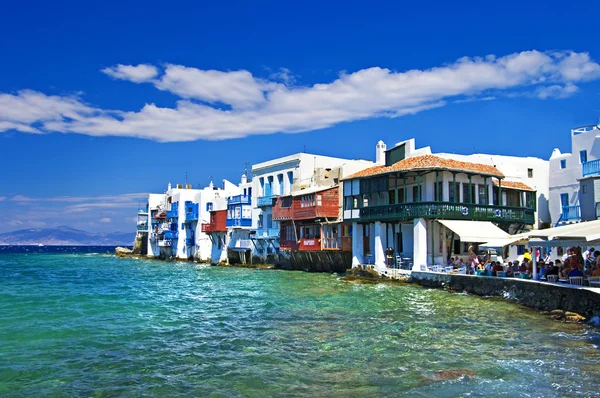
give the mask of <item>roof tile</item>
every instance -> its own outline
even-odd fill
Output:
[[[502,188],[514,189],[518,190],[531,191],[535,191],[535,189],[522,182],[518,181],[512,181],[502,180],[501,185]],[[494,178],[493,182],[495,186],[499,186],[499,180],[495,179]]]
[[[504,175],[496,167],[477,163],[466,162],[443,158],[433,155],[423,155],[404,159],[390,166],[376,166],[362,170],[347,177],[344,179],[358,178],[379,175],[399,171],[438,170],[446,170],[464,172],[469,172],[478,174],[504,178]]]

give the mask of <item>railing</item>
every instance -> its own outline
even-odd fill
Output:
[[[178,232],[176,231],[166,231],[164,234],[164,239],[169,240],[173,240],[178,239]]]
[[[257,206],[260,207],[265,207],[272,206],[273,204],[273,200],[277,198],[280,195],[270,195],[266,196],[258,197],[257,202]]]
[[[250,218],[233,218],[231,219],[226,219],[226,227],[251,227],[252,225],[252,219]]]
[[[251,203],[251,197],[247,195],[238,195],[232,197],[228,199],[228,205],[232,205],[241,204],[250,205]]]
[[[159,240],[158,242],[158,246],[161,247],[171,247],[172,245],[172,241],[168,240]]]
[[[231,248],[248,250],[252,248],[252,245],[251,240],[247,239],[240,239],[235,242],[235,245],[229,247]]]
[[[431,202],[419,202],[417,203],[409,203],[390,205],[368,207],[360,209],[360,217],[361,221],[394,220],[408,220],[416,218],[469,220],[501,222],[509,222],[529,224],[534,224],[534,210],[525,208],[501,206],[469,204],[463,203]]]
[[[600,159],[596,159],[598,160],[587,161],[589,162],[584,162],[582,165],[582,173],[583,177],[589,176],[591,175],[600,174]]]
[[[581,216],[580,210],[580,206],[563,206],[562,208],[561,221],[571,221],[580,220]]]
[[[198,221],[199,218],[198,213],[199,212],[194,212],[192,213],[186,213],[186,221]]]
[[[280,229],[278,228],[271,228],[267,229],[265,228],[261,228],[263,229],[258,229],[256,232],[256,237],[259,238],[279,238],[280,233]]]
[[[205,233],[220,232],[226,232],[226,229],[217,225],[216,223],[203,223],[205,224],[201,224],[201,231]]]

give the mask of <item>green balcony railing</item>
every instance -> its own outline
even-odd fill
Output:
[[[433,202],[419,202],[417,203],[409,203],[368,207],[360,209],[360,221],[408,220],[416,218],[439,219],[448,219],[478,221],[509,222],[513,223],[534,224],[534,210],[525,208],[501,206],[469,204],[463,203]]]

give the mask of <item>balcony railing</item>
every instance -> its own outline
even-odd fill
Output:
[[[582,165],[582,173],[583,177],[589,176],[591,175],[600,174],[600,159],[596,160],[593,160],[588,162],[584,162]]]
[[[581,217],[580,206],[563,206],[562,208],[561,221],[573,221],[580,220]]]
[[[158,246],[161,247],[171,247],[172,245],[172,241],[170,240],[159,240],[158,242]]]
[[[448,219],[482,221],[505,222],[529,224],[534,224],[534,210],[525,208],[501,206],[469,204],[463,203],[431,202],[419,202],[417,203],[409,203],[369,207],[360,209],[360,221],[367,221],[390,220],[408,220],[416,218],[439,219]]]
[[[258,197],[257,202],[257,206],[260,207],[268,207],[273,205],[273,200],[277,198],[280,195],[270,195],[266,196]]]
[[[228,199],[228,205],[234,205],[238,204],[249,205],[251,204],[251,197],[247,195],[238,195],[232,197]]]
[[[252,225],[252,219],[250,218],[235,218],[229,219],[230,218],[226,219],[226,226],[229,227],[251,227]]]
[[[169,240],[174,240],[178,239],[178,232],[176,231],[166,231],[164,234],[164,239]]]
[[[280,234],[280,229],[278,228],[260,228],[262,229],[257,229],[256,234],[256,238],[279,238]]]
[[[252,249],[252,244],[250,239],[238,239],[238,240],[234,242],[236,243],[228,248],[233,249],[238,249],[247,250]]]
[[[226,230],[215,223],[205,223],[201,224],[201,231],[205,233],[222,232],[226,232]]]
[[[199,217],[198,216],[198,212],[193,212],[191,213],[186,213],[186,221],[198,221]]]

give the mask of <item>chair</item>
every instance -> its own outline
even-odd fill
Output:
[[[588,282],[590,287],[600,287],[600,277],[596,276],[591,276],[593,277],[588,277]]]
[[[397,255],[396,258],[396,268],[402,268],[402,259],[400,255]]]
[[[558,277],[557,275],[547,275],[546,278],[547,276],[547,281],[550,283],[557,283]]]
[[[503,271],[496,271],[496,276],[498,277],[502,277],[504,273]]]
[[[466,275],[466,268],[459,268],[458,270],[458,274],[461,274]]]
[[[520,278],[521,273],[519,272],[514,272],[513,275],[515,278]]]
[[[569,281],[571,285],[583,286],[583,277],[569,277]]]
[[[454,268],[451,266],[446,266],[445,268],[445,272],[447,273],[451,273],[449,272],[453,271]]]
[[[426,265],[421,265],[420,267],[420,271],[422,272],[426,272],[428,271]]]

